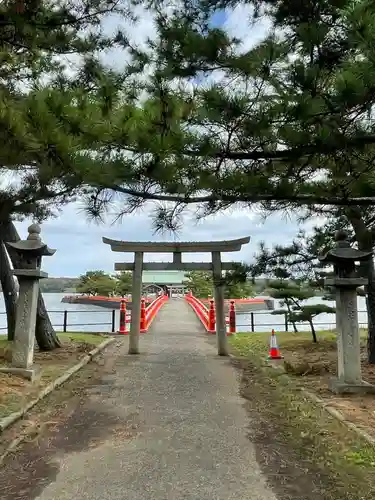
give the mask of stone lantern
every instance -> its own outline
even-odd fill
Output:
[[[39,280],[49,276],[46,272],[41,271],[42,256],[52,256],[56,250],[50,249],[46,244],[41,241],[40,234],[41,230],[38,224],[31,224],[28,229],[28,236],[26,240],[21,240],[17,242],[8,242],[7,245],[17,252],[20,258],[22,265],[22,269],[14,269],[13,274],[18,278],[19,286],[19,295],[17,303],[15,333],[12,351],[12,360],[11,367],[2,369],[4,371],[22,376],[28,379],[33,379],[35,375],[35,371],[33,368],[33,360],[35,337],[36,318],[39,290]]]
[[[360,339],[358,321],[357,296],[357,288],[368,283],[368,279],[358,275],[356,262],[366,261],[372,258],[372,252],[365,252],[351,247],[349,242],[347,232],[339,231],[335,234],[336,246],[319,259],[324,263],[333,264],[334,274],[324,280],[324,285],[335,288],[336,294],[336,318],[338,365],[338,377],[330,382],[330,389],[335,393],[352,393],[375,392],[375,387],[362,380],[360,353]]]

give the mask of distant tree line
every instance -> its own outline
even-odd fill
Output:
[[[100,277],[97,274],[99,271],[90,271],[80,277],[51,277],[40,281],[41,293],[72,293],[76,292],[83,293],[90,293],[87,291],[87,284],[83,278],[85,276],[91,273],[95,273],[96,278]],[[241,286],[240,296],[243,290],[245,292],[250,291],[249,296],[265,294],[268,288],[268,279],[256,279],[248,289]],[[97,289],[93,293],[101,294],[99,290],[105,294],[114,290],[114,284],[111,280],[111,275],[100,271],[102,278],[104,273],[104,279],[94,280]],[[186,284],[193,283],[197,281],[205,282],[210,291],[208,295],[212,295],[212,283],[210,286],[211,278],[209,282],[205,280],[205,275],[200,281],[201,274],[204,275],[207,273],[194,272],[193,276],[187,278]],[[230,290],[233,291],[237,298],[239,290]],[[91,280],[90,285],[94,282]]]
[[[86,285],[83,284],[82,277],[53,277],[42,280],[40,283],[41,293],[72,293],[77,292],[82,293],[86,293]],[[241,291],[232,289],[234,287],[230,287],[231,291],[233,291],[237,299],[238,291],[242,296],[242,292],[245,292],[245,296],[249,290],[249,296],[260,295],[268,295],[269,281],[268,279],[255,279],[248,288],[241,286]],[[199,276],[207,273],[194,272],[194,279],[188,277],[185,283],[187,285],[190,283],[195,284],[196,280],[206,283],[205,288],[209,287],[210,293],[207,295],[212,295],[210,286],[211,278],[210,281],[205,281],[205,275],[201,281]],[[109,288],[113,290],[113,284],[109,279],[101,280],[97,283],[99,287],[97,293],[99,294],[99,288],[101,289],[104,284],[104,288],[108,289],[108,284],[110,284]],[[105,278],[112,278],[109,274],[104,273]],[[89,271],[85,274],[100,272],[98,271]]]
[[[79,278],[63,277],[55,277],[57,278],[50,277],[52,278],[47,278],[40,281],[40,289],[42,293],[56,293],[75,292],[79,282]],[[2,291],[1,284],[0,286],[0,291]]]
[[[131,293],[132,285],[132,272],[123,272],[112,275],[108,274],[101,270],[96,270],[87,272],[78,279],[77,292],[93,296],[97,295],[106,296],[123,296]],[[193,271],[186,274],[186,278],[183,283],[196,297],[203,298],[213,297],[213,282],[212,273],[208,272]],[[252,297],[256,293],[254,285],[249,280],[245,283],[234,281],[233,282],[227,277],[225,289],[225,298],[243,298]]]
[[[186,278],[183,283],[197,298],[204,298],[213,297],[214,291],[214,287],[213,276],[211,272],[191,271],[186,274]],[[224,294],[226,299],[235,299],[253,297],[255,293],[255,288],[252,283],[248,280],[244,282],[237,281],[237,279],[232,281],[227,272],[227,275],[223,277],[225,284]]]
[[[124,296],[131,293],[132,285],[132,272],[122,272],[111,275],[101,270],[95,270],[93,271],[89,271],[79,277],[76,289],[77,292],[92,296]]]
[[[58,293],[71,292],[75,292],[77,285],[78,287],[79,279],[77,278],[58,277],[60,278],[48,278],[41,280],[40,285],[42,293]]]

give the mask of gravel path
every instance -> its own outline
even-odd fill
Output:
[[[7,495],[5,499],[50,500],[177,500],[181,499],[202,500],[277,500],[267,485],[256,461],[254,447],[247,437],[249,419],[238,393],[237,375],[229,360],[216,355],[215,339],[206,335],[194,314],[182,299],[173,299],[164,305],[148,334],[141,336],[141,356],[127,356],[127,343],[107,354],[116,356],[113,370],[86,391],[86,395],[79,405],[52,431],[48,431],[40,445],[46,449],[39,458],[29,457],[35,472],[23,490],[25,496]]]

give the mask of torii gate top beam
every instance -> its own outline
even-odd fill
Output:
[[[157,253],[189,253],[222,252],[232,252],[241,250],[242,246],[250,242],[250,237],[239,238],[241,239],[201,242],[131,242],[111,239],[104,237],[102,239],[103,243],[110,245],[112,251],[125,253],[130,252]]]

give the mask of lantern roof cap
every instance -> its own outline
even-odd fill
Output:
[[[340,231],[336,231],[335,236],[336,246],[325,253],[325,254],[319,258],[323,262],[341,263],[348,262],[362,261],[370,259],[373,251],[365,251],[359,250],[350,246],[349,237],[347,232],[343,230],[338,230]]]
[[[57,251],[48,247],[47,244],[43,243],[40,236],[41,230],[40,226],[37,224],[31,224],[28,228],[28,236],[26,240],[20,240],[16,242],[7,242],[7,245],[19,252],[26,253],[37,256],[52,256]]]

